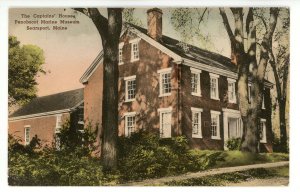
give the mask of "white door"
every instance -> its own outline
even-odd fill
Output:
[[[162,112],[161,115],[161,125],[160,134],[162,138],[170,138],[171,136],[171,112]]]

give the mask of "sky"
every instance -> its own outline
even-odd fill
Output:
[[[80,77],[102,49],[101,38],[94,25],[88,17],[71,9],[65,9],[49,8],[45,9],[37,8],[11,8],[9,11],[9,34],[17,37],[21,44],[33,44],[38,46],[44,50],[45,60],[44,69],[48,71],[46,75],[41,74],[37,77],[38,87],[37,95],[41,96],[74,89],[79,88],[84,86],[79,82]],[[71,15],[75,15],[75,19],[72,18],[67,20],[79,20],[80,24],[67,24],[67,30],[50,30],[48,31],[26,30],[27,24],[15,24],[16,20],[38,20],[33,16],[35,15],[51,14],[55,14],[54,20],[59,21],[58,14]],[[227,37],[226,32],[222,26],[221,18],[216,10],[212,10],[209,17],[212,22],[207,22],[203,31],[211,35],[213,43],[217,45],[217,50],[223,50],[219,53],[229,57],[230,52],[229,45],[229,41]],[[162,9],[163,13],[163,34],[180,40],[182,39],[178,31],[174,30],[170,22],[171,14],[171,9]],[[147,18],[146,9],[139,8],[134,10],[134,17],[139,19],[144,27],[146,27]],[[105,17],[107,14],[106,9],[98,9]],[[22,14],[30,15],[30,18],[22,18]],[[194,42],[200,47],[204,47]],[[54,25],[45,25],[51,27]],[[32,26],[40,26],[38,25],[29,25]]]

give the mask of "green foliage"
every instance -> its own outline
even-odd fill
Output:
[[[70,121],[68,119],[62,126],[59,133],[56,134],[56,138],[59,142],[59,150],[64,151],[68,153],[73,153],[79,156],[87,156],[91,155],[92,152],[95,151],[96,146],[94,144],[96,140],[96,135],[98,128],[97,126],[94,130],[90,123],[83,129],[81,130],[76,129],[71,127]],[[53,144],[54,148],[55,144]]]
[[[88,127],[82,132],[74,130],[66,123],[63,127],[59,136],[61,143],[59,151],[54,148],[45,148],[41,149],[39,146],[39,140],[37,137],[31,141],[29,145],[25,146],[19,144],[19,141],[11,136],[9,136],[9,146],[8,150],[9,154],[8,162],[9,172],[9,177],[8,179],[9,185],[23,185],[27,186],[42,185],[48,186],[49,185],[65,185],[88,186],[98,186],[109,180],[104,178],[102,171],[102,167],[98,158],[92,157],[90,155],[93,148],[93,144],[95,137],[92,132],[92,128]]]
[[[241,138],[231,138],[233,139],[229,139],[226,143],[226,147],[227,145],[228,150],[240,150],[241,144]]]
[[[42,49],[34,45],[25,45],[21,46],[19,41],[13,36],[9,36],[9,60],[8,83],[9,106],[16,104],[24,104],[28,102],[33,98],[36,97],[36,93],[37,91],[36,87],[37,83],[36,78],[39,72],[44,73],[46,72],[41,68],[45,61],[44,54]]]
[[[288,143],[290,142],[287,142],[287,146],[283,146],[283,145],[279,138],[278,137],[274,137],[274,139],[272,141],[273,147],[273,151],[276,152],[282,153],[287,151],[288,153],[289,151],[289,147]]]
[[[129,138],[124,137],[120,138],[119,147],[119,166],[122,180],[139,180],[147,178],[154,178],[184,173],[190,171],[197,171],[206,169],[206,168],[214,166],[219,159],[220,151],[211,151],[189,150],[186,137],[181,136],[161,139],[157,134],[150,133],[143,131],[134,134]]]

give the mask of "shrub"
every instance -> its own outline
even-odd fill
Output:
[[[239,150],[241,146],[241,138],[231,138],[233,139],[229,139],[226,143],[226,147],[229,149],[227,150]]]

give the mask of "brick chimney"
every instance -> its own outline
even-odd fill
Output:
[[[147,10],[147,16],[148,32],[147,32],[150,37],[157,41],[159,41],[162,37],[162,10],[157,8],[155,8]]]

